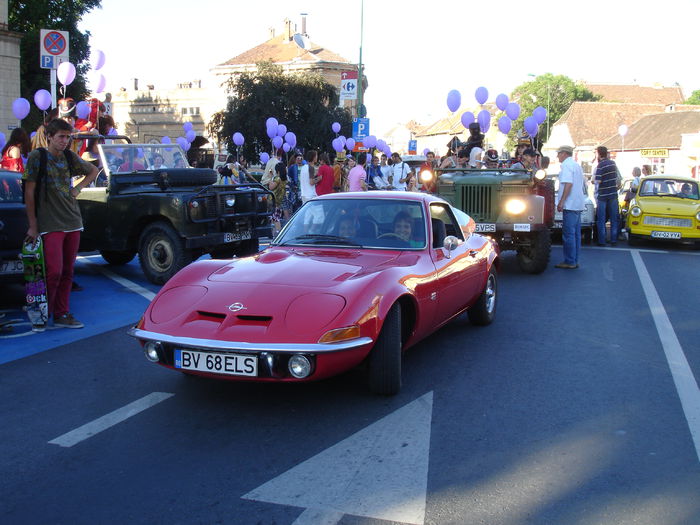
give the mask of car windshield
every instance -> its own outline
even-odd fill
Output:
[[[699,200],[698,184],[687,180],[669,179],[647,179],[642,182],[642,186],[639,192],[640,197],[650,196],[671,197]]]
[[[0,172],[0,203],[23,203],[23,194],[20,180],[21,176],[19,173],[13,172]]]
[[[105,144],[100,146],[103,157],[103,164],[108,167],[109,173],[126,173],[136,171],[151,171],[159,169],[182,168],[189,168],[184,152],[179,145],[173,144],[166,145],[158,144],[146,144],[142,145],[130,144]]]
[[[421,249],[426,247],[426,223],[422,203],[402,200],[382,199],[372,199],[341,199],[313,200],[304,205],[295,215],[274,241],[274,245],[302,245],[373,248],[382,249]]]

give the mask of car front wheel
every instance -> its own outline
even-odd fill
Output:
[[[369,387],[372,392],[382,395],[394,395],[398,393],[401,387],[401,363],[402,359],[401,350],[401,311],[399,303],[392,306],[385,319],[379,336],[369,356],[368,377]]]
[[[468,317],[471,323],[475,325],[485,326],[491,324],[495,317],[497,301],[497,285],[498,283],[497,274],[494,268],[491,268],[484,289],[476,303],[467,311]]]
[[[164,222],[156,222],[146,226],[141,235],[139,245],[139,259],[141,267],[149,281],[155,284],[163,284],[182,268],[191,262],[193,253],[185,248],[184,240],[178,234],[173,227]]]

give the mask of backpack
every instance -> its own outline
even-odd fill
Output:
[[[43,148],[37,148],[40,154],[40,161],[34,193],[35,213],[38,213],[39,205],[39,200],[40,190],[47,175],[47,164],[48,158],[47,149],[42,147]],[[65,149],[64,153],[71,179],[74,177],[74,171],[75,153],[69,149]],[[25,180],[22,178],[22,202],[26,204],[25,194],[26,190],[25,185]],[[44,188],[44,195],[46,195],[46,191]]]

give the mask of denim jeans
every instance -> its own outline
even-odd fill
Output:
[[[577,265],[578,263],[581,241],[581,211],[563,210],[563,216],[562,235],[564,262],[571,265]]]
[[[598,244],[606,244],[606,217],[609,217],[611,227],[610,228],[610,243],[616,243],[617,241],[619,230],[619,206],[617,198],[610,198],[612,199],[598,200],[598,204],[596,212],[596,221],[598,237]]]

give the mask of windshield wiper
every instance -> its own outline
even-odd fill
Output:
[[[288,240],[280,244],[280,246],[297,243],[304,244],[335,244],[351,246],[361,246],[361,245],[345,237],[333,235],[315,234],[305,234]]]

